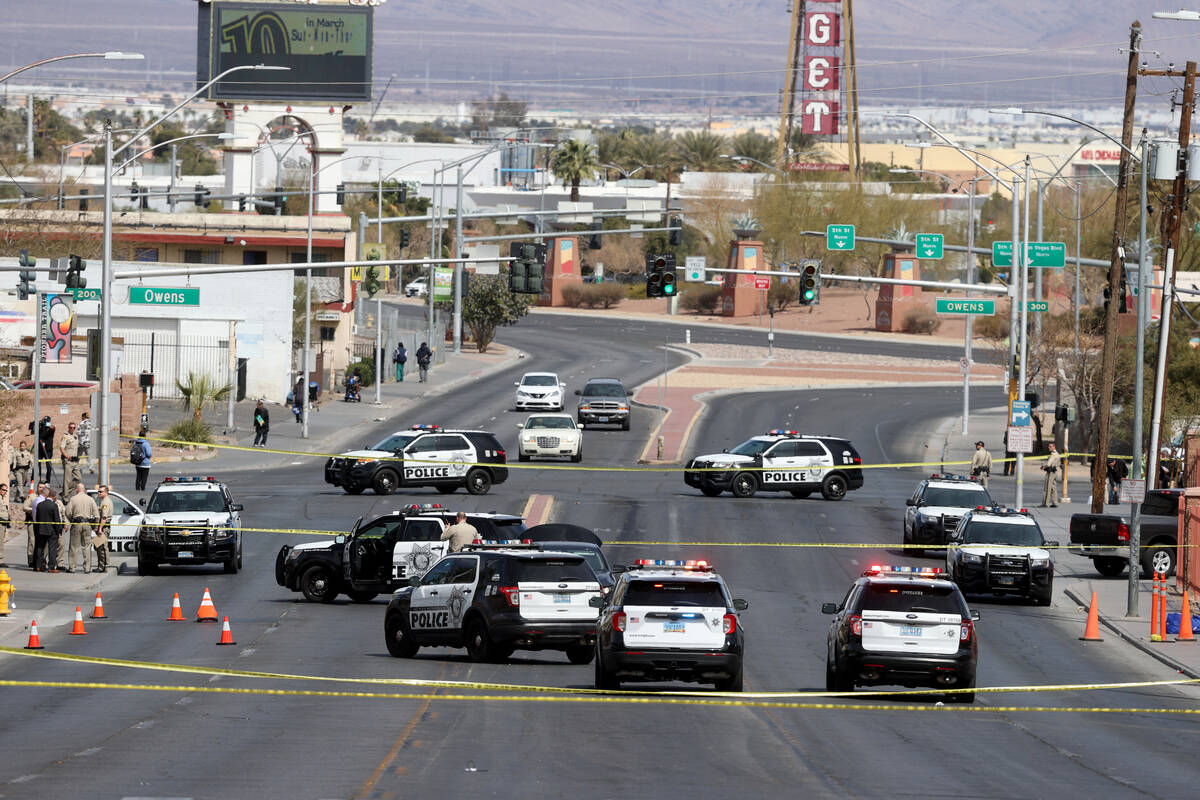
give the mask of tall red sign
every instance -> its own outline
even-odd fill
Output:
[[[826,136],[837,136],[839,128],[840,73],[841,19],[840,8],[805,12],[803,22],[802,40],[805,50],[800,79],[801,95],[799,99],[801,133]],[[809,0],[810,6],[833,5],[840,0]]]

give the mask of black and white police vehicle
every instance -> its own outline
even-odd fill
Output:
[[[445,529],[455,522],[456,513],[436,504],[415,504],[365,521],[360,517],[348,534],[321,541],[283,546],[276,558],[275,573],[277,584],[294,591],[300,591],[309,602],[331,603],[342,592],[355,602],[368,602],[379,594],[407,585],[411,577],[420,577],[446,554],[448,543],[440,538]],[[482,539],[520,539],[526,530],[522,517],[506,514],[467,512],[467,521],[478,530]]]
[[[603,596],[599,582],[583,556],[547,550],[535,543],[489,541],[467,546],[463,551],[445,556],[420,578],[413,577],[409,585],[394,592],[384,619],[385,642],[391,656],[412,658],[422,646],[443,646],[465,648],[470,659],[476,662],[505,660],[516,649],[564,651],[573,664],[587,664],[594,655],[597,611],[591,601]]]
[[[860,456],[848,440],[831,436],[801,434],[794,430],[775,429],[754,437],[722,453],[697,456],[689,461],[684,474],[685,482],[711,498],[729,490],[735,497],[751,497],[758,491],[787,491],[797,498],[806,498],[818,490],[826,500],[841,500],[848,491],[863,487],[863,477]]]
[[[950,578],[966,593],[1003,595],[1014,594],[1026,597],[1043,606],[1051,605],[1054,563],[1048,547],[1058,547],[1058,542],[1045,540],[1037,521],[1024,509],[977,507],[964,515],[949,541],[946,556],[946,570]]]
[[[145,508],[137,534],[136,552],[138,575],[154,575],[161,564],[182,565],[221,563],[226,573],[238,573],[242,563],[241,518],[242,505],[234,502],[228,487],[211,476],[165,477],[151,495],[148,503],[143,499],[138,502]]]
[[[592,601],[601,609],[596,638],[595,686],[599,689],[619,689],[622,681],[682,681],[714,684],[719,691],[741,692],[743,685],[744,632],[738,613],[749,606],[745,600],[732,598],[724,581],[706,561],[656,560],[640,559],[618,576],[614,589],[606,600]]]
[[[851,692],[857,686],[890,685],[952,689],[975,689],[978,647],[974,623],[980,616],[970,610],[959,588],[938,568],[875,565],[868,568],[854,583],[840,603],[824,603],[821,612],[834,615],[827,637],[826,691]],[[974,691],[949,693],[951,701],[973,703]]]
[[[396,432],[371,447],[338,455],[327,460],[324,471],[325,482],[340,487],[350,494],[359,494],[369,487],[378,495],[388,495],[399,488],[434,487],[443,494],[453,493],[458,487],[465,487],[470,494],[483,495],[494,485],[507,480],[506,452],[494,434],[485,431],[465,430],[447,430],[435,425],[413,425],[410,429]]]
[[[963,516],[970,510],[980,506],[992,507],[993,502],[986,488],[976,480],[965,476],[935,473],[920,483],[912,495],[907,499],[903,525],[903,545],[927,545],[933,548],[943,548]],[[914,555],[922,555],[921,547],[909,547],[906,551]]]

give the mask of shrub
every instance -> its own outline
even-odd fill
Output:
[[[564,304],[568,307],[573,308],[579,308],[585,301],[585,290],[591,286],[571,284],[563,287],[561,293]]]
[[[723,291],[721,287],[704,284],[688,286],[682,293],[680,297],[680,304],[683,309],[697,313],[711,314],[715,312]]]
[[[997,311],[996,315],[977,317],[973,322],[973,332],[974,336],[989,340],[1000,341],[1007,339],[1010,333],[1009,316],[1007,311]]]
[[[345,374],[349,376],[357,369],[362,379],[362,386],[364,387],[373,385],[375,374],[374,365],[370,359],[362,358],[357,361],[351,363],[347,366]],[[415,355],[411,357],[415,361]]]
[[[904,317],[902,329],[905,333],[924,334],[932,334],[941,326],[941,318],[931,310],[927,308],[919,308],[909,311]]]
[[[181,419],[171,426],[166,433],[165,438],[174,442],[206,444],[212,441],[212,432],[207,423],[193,417]],[[183,446],[168,444],[166,446]]]
[[[626,285],[627,297],[632,300],[647,299],[645,281],[644,276],[639,276],[639,279]]]
[[[600,308],[607,309],[614,306],[627,297],[627,292],[625,287],[615,283],[602,283],[583,286],[583,293],[582,302],[589,308]]]
[[[768,301],[779,311],[784,311],[788,305],[798,300],[800,286],[799,279],[789,279],[787,283],[782,283],[774,279],[768,293]]]

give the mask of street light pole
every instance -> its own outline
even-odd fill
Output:
[[[1136,345],[1131,477],[1136,480],[1147,477],[1142,469],[1144,370],[1145,331],[1149,318],[1148,273],[1151,268],[1150,249],[1147,242],[1147,210],[1143,203],[1139,217],[1139,248]],[[1139,617],[1141,522],[1141,503],[1134,502],[1131,506],[1131,515],[1128,564],[1127,617]],[[1147,158],[1149,143],[1143,133],[1140,149],[1142,154],[1140,179],[1142,196],[1145,197],[1147,189]]]
[[[462,349],[462,322],[463,318],[462,305],[462,276],[465,266],[456,262],[454,266],[454,279],[453,283],[454,299],[453,321],[454,333],[454,354],[460,354]],[[464,176],[462,164],[457,167],[457,176],[455,222],[455,258],[463,257],[462,249],[463,245],[462,216],[463,192],[463,182]]]
[[[967,314],[965,320],[964,349],[965,367],[963,371],[963,408],[961,434],[964,436],[968,435],[969,401],[970,389],[970,375],[972,360],[973,315]],[[968,195],[968,224],[966,260],[966,281],[969,286],[975,283],[975,225],[974,210],[976,190],[976,180],[971,180]],[[972,296],[969,288],[966,296]]]
[[[1014,298],[1014,304],[1011,315],[1016,328],[1013,343],[1018,355],[1018,375],[1017,398],[1023,401],[1025,394],[1026,368],[1025,329],[1026,285],[1027,273],[1024,269],[1025,259],[1021,250],[1019,196],[1020,182],[1014,178],[1012,189],[1013,194],[1012,213],[1012,268],[1013,274],[1010,279],[1014,278],[1018,290]],[[1016,452],[1015,473],[1016,486],[1015,493],[1015,503],[1017,508],[1023,508],[1024,452]],[[1026,191],[1028,191],[1028,181],[1026,180]],[[1011,423],[1011,402],[1009,423]]]

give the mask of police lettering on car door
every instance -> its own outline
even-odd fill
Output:
[[[802,470],[786,470],[782,471],[772,470],[765,470],[762,472],[763,478],[763,482],[767,484],[796,484],[803,483],[811,479],[806,476],[809,474]]]

